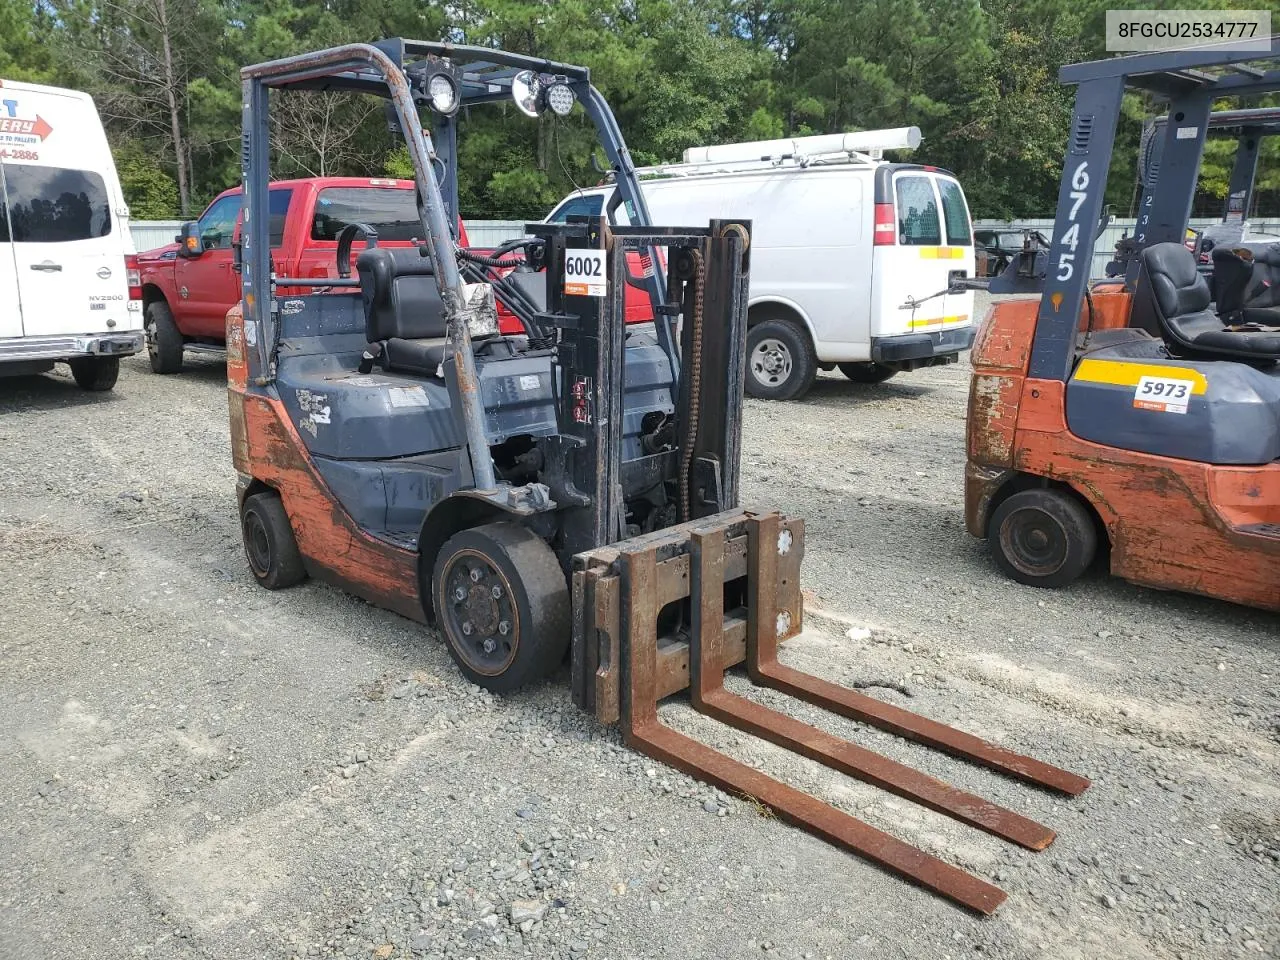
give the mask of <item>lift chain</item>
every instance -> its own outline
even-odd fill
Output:
[[[688,423],[684,425],[680,459],[679,493],[680,499],[680,515],[683,522],[691,519],[690,498],[690,472],[700,418],[700,400],[705,278],[705,262],[701,251],[693,248],[690,252],[694,265],[694,301],[690,323],[690,356],[682,367],[687,371],[688,381],[689,410]]]

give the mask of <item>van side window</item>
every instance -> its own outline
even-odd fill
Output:
[[[588,216],[600,216],[603,209],[604,197],[598,195],[576,195],[565,202],[549,217],[549,222],[558,223],[565,223],[569,215]]]
[[[240,211],[241,199],[239,195],[230,195],[215,201],[200,218],[198,225],[203,250],[230,248],[237,218]]]
[[[3,173],[7,206],[6,217],[0,218],[0,242],[37,243],[58,243],[108,237],[112,230],[111,206],[104,179],[97,173],[72,169],[4,163]]]
[[[972,236],[971,229],[963,193],[957,182],[937,177],[937,183],[942,202],[943,214],[948,245],[970,246]]]
[[[897,178],[895,186],[896,191],[899,243],[905,245],[940,245],[942,241],[939,217],[932,182],[926,176],[906,176]]]

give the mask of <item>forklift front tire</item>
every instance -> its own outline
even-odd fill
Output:
[[[550,676],[563,660],[571,633],[571,610],[565,576],[553,550],[538,535],[515,523],[502,521],[460,531],[444,544],[435,561],[432,578],[432,598],[437,622],[453,659],[468,680],[495,693],[505,693]]]
[[[271,590],[283,589],[300,583],[306,576],[305,567],[289,519],[278,494],[272,490],[246,497],[241,510],[242,532],[246,554],[252,573],[262,586]]]
[[[1005,499],[994,511],[988,526],[988,538],[996,563],[1007,576],[1030,586],[1055,588],[1070,584],[1091,565],[1097,551],[1097,532],[1091,515],[1081,502],[1066,492],[1049,487],[1019,491]]]

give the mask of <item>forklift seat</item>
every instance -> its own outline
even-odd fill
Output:
[[[369,343],[380,347],[379,358],[384,369],[435,377],[447,353],[448,344],[442,304],[434,275],[433,262],[416,248],[377,247],[363,251],[356,260],[365,314],[366,336]]]
[[[1143,271],[1152,296],[1162,335],[1171,352],[1182,356],[1212,359],[1236,359],[1248,362],[1270,362],[1280,359],[1280,333],[1264,331],[1231,331],[1224,329],[1224,323],[1210,307],[1212,297],[1207,281],[1198,271],[1195,255],[1179,242],[1165,242],[1145,248],[1142,253]]]
[[[1280,244],[1273,244],[1266,248],[1257,250],[1241,245],[1215,247],[1212,252],[1214,293],[1217,312],[1224,323],[1231,325],[1252,323],[1264,326],[1280,326],[1280,255]]]

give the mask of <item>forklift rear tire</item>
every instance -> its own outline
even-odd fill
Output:
[[[1024,584],[1039,587],[1062,587],[1072,582],[1089,567],[1097,553],[1097,532],[1092,517],[1085,506],[1069,493],[1050,488],[1023,490],[1008,497],[994,511],[988,527],[988,537],[996,563],[1006,575]]]
[[[260,584],[267,589],[276,590],[296,585],[306,577],[304,564],[287,514],[278,493],[271,491],[256,494],[245,499],[241,509],[242,532],[246,554],[252,573]]]
[[[160,374],[178,373],[182,370],[184,343],[183,338],[174,321],[169,306],[162,300],[157,300],[146,307],[144,326],[149,357],[153,372]]]
[[[563,659],[569,642],[571,626],[570,600],[564,574],[554,551],[536,534],[513,522],[497,522],[461,531],[446,542],[435,560],[432,578],[432,598],[437,622],[453,659],[468,680],[493,692],[505,693],[552,675]]]
[[[109,391],[114,387],[118,379],[120,364],[120,357],[83,357],[72,359],[69,364],[73,377],[78,386],[85,390],[97,392]]]
[[[811,387],[817,374],[817,358],[808,333],[801,324],[785,319],[769,319],[751,326],[747,335],[747,369],[745,379],[745,391],[748,396],[771,400],[792,400],[803,396]]]
[[[838,364],[840,371],[852,382],[866,384],[876,384],[886,381],[896,375],[899,371],[881,364],[872,362],[848,362]]]

